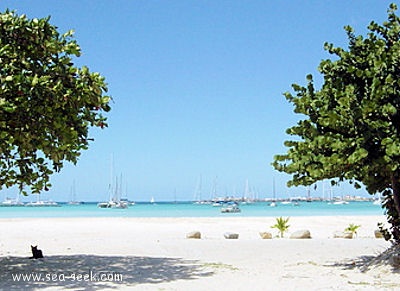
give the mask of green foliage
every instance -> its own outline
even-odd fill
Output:
[[[80,56],[80,47],[73,38],[73,30],[61,35],[49,22],[50,18],[38,19],[29,19],[24,15],[19,16],[8,10],[0,15],[0,188],[18,185],[22,193],[26,194],[25,189],[26,185],[34,194],[50,187],[49,178],[54,171],[60,171],[65,161],[76,163],[82,150],[88,149],[88,129],[93,126],[102,128],[106,126],[106,118],[102,116],[101,111],[110,111],[110,97],[105,95],[107,87],[103,77],[98,73],[91,73],[87,67],[78,68],[73,65],[72,58]]]
[[[281,238],[283,238],[284,233],[287,232],[290,226],[289,224],[288,226],[289,218],[284,219],[286,218],[278,217],[280,218],[276,218],[276,224],[272,226],[271,227],[271,228],[275,228],[277,229],[279,233]]]
[[[357,235],[357,232],[358,228],[362,227],[360,226],[362,225],[356,225],[352,223],[351,223],[345,228],[345,232],[350,232],[355,235]]]
[[[275,169],[292,175],[292,179],[288,182],[289,186],[311,185],[320,180],[329,179],[333,185],[347,179],[358,189],[363,183],[370,194],[381,192],[386,193],[386,206],[389,221],[393,224],[392,232],[396,239],[400,240],[400,222],[398,214],[400,210],[400,18],[395,14],[397,6],[391,3],[388,13],[388,20],[381,25],[373,22],[368,26],[369,32],[365,37],[355,35],[351,27],[345,27],[349,42],[348,50],[336,47],[332,44],[326,43],[324,48],[335,58],[321,61],[319,69],[324,78],[322,88],[318,90],[314,87],[313,76],[307,75],[307,86],[292,85],[294,94],[288,92],[283,95],[294,105],[294,112],[302,115],[305,118],[287,130],[288,134],[297,137],[293,140],[286,141],[287,153],[275,156],[273,164]]]
[[[377,225],[379,229],[379,230],[383,236],[386,241],[391,241],[392,237],[391,233],[390,233],[384,225],[383,223],[378,223]]]

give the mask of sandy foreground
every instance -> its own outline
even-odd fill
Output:
[[[390,247],[390,243],[374,237],[377,222],[385,222],[385,216],[341,216],[337,217],[292,217],[289,222],[290,228],[285,238],[261,239],[258,232],[267,231],[277,235],[276,230],[269,227],[275,223],[274,217],[261,217],[247,218],[237,217],[215,218],[56,218],[34,219],[0,219],[0,290],[30,289],[73,290],[242,290],[400,290],[399,271],[390,265],[374,262],[373,258]],[[333,232],[344,230],[350,223],[359,224],[358,237],[354,239],[333,238]],[[41,260],[29,260],[31,243],[43,250],[45,258]],[[289,239],[290,233],[302,229],[309,229],[312,239]],[[193,231],[201,231],[202,239],[187,239],[186,234]],[[239,233],[239,239],[229,240],[222,235],[226,232]],[[33,274],[40,275],[34,283]]]

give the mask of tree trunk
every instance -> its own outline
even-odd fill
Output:
[[[400,217],[400,176],[398,171],[396,171],[392,176],[392,183],[393,197],[395,208],[397,212],[397,213]]]

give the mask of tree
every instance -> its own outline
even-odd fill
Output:
[[[391,233],[395,242],[400,242],[400,71],[400,20],[396,13],[397,8],[395,4],[391,4],[388,10],[388,20],[381,25],[373,21],[368,27],[369,31],[366,37],[356,35],[350,26],[345,27],[349,42],[348,50],[326,43],[324,47],[335,59],[322,60],[318,68],[323,76],[323,83],[321,89],[315,90],[312,74],[307,76],[307,86],[293,85],[294,94],[288,92],[283,95],[294,105],[294,112],[306,117],[287,130],[288,135],[296,136],[295,140],[285,141],[285,145],[288,149],[287,154],[275,155],[273,163],[274,169],[293,175],[287,185],[311,185],[321,180],[328,179],[333,185],[347,179],[357,188],[364,184],[369,194],[382,193],[384,198],[383,207],[385,207],[388,220],[391,225]]]
[[[102,116],[102,111],[109,112],[110,97],[105,94],[107,88],[104,78],[98,73],[91,73],[87,67],[77,68],[72,62],[72,57],[80,57],[80,48],[74,39],[72,30],[60,35],[55,27],[49,23],[50,17],[42,19],[29,19],[24,15],[19,16],[14,12],[8,10],[0,15],[0,189],[17,185],[22,193],[27,195],[26,187],[34,194],[50,188],[49,178],[52,173],[60,171],[65,161],[76,163],[82,150],[86,150],[89,144],[88,129],[93,126],[102,128],[106,126],[106,118]]]
[[[345,232],[349,232],[353,235],[352,236],[356,235],[357,237],[357,231],[359,227],[360,229],[361,225],[358,225],[351,223],[345,228],[344,232],[345,230]]]
[[[270,227],[272,228],[276,228],[278,231],[280,235],[280,238],[283,238],[284,233],[287,232],[290,226],[289,224],[288,226],[289,218],[289,217],[285,219],[286,218],[278,217],[280,218],[276,218],[276,224]]]

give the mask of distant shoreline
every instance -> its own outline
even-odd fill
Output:
[[[126,209],[104,209],[97,207],[96,203],[88,204],[74,205],[62,204],[57,207],[0,207],[0,218],[35,218],[76,217],[159,217],[167,218],[172,217],[246,217],[268,217],[291,216],[295,217],[308,216],[335,216],[352,215],[356,216],[371,215],[383,215],[384,211],[379,205],[375,205],[371,202],[351,202],[345,205],[337,205],[324,202],[314,202],[310,203],[306,202],[284,204],[280,202],[275,203],[277,207],[271,207],[270,203],[266,202],[262,202],[246,204],[237,204],[241,211],[238,213],[221,213],[221,206],[187,203],[156,203],[153,204],[149,203],[138,203],[131,205]]]
[[[322,202],[339,201],[341,200],[351,202],[372,202],[378,199],[374,196],[367,197],[355,196],[346,196],[342,198],[340,197],[336,197],[329,199],[322,197],[308,197],[298,196],[300,197],[282,198],[275,198],[251,199],[234,197],[224,198],[225,197],[211,199],[197,200],[162,200],[153,202],[144,200],[139,200],[137,201],[133,199],[128,201],[133,202],[140,204],[151,204],[155,203],[164,204],[194,204],[198,203],[203,204],[212,204],[213,202],[222,201],[222,202],[227,201],[248,202],[253,203],[268,203],[272,201],[279,202],[289,201],[310,202]],[[84,204],[97,204],[105,201],[100,199],[99,201],[76,201]],[[51,200],[63,205],[68,203],[71,201],[61,201]],[[24,201],[24,203],[28,203],[32,201]]]

